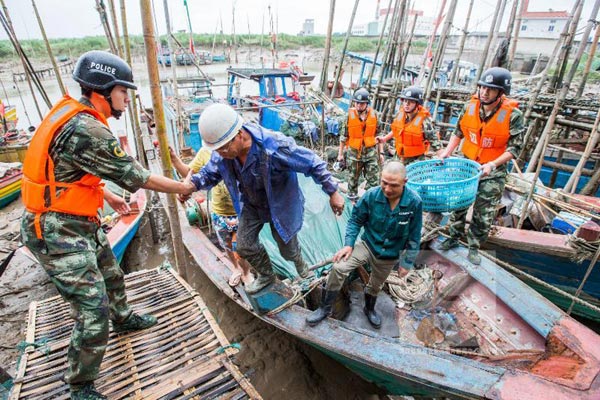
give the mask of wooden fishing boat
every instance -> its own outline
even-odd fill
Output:
[[[19,169],[10,169],[0,180],[0,208],[2,208],[9,204],[17,198],[19,197],[21,190],[21,185],[22,171]]]
[[[264,321],[308,343],[334,358],[367,380],[372,381],[392,394],[476,399],[514,399],[565,398],[600,399],[600,336],[573,319],[521,281],[486,258],[479,267],[467,262],[467,250],[463,248],[442,252],[436,240],[428,251],[422,251],[417,262],[444,273],[439,285],[442,300],[437,305],[455,321],[455,339],[462,343],[456,348],[451,347],[448,333],[440,344],[426,346],[419,338],[417,322],[411,310],[396,307],[386,293],[381,293],[376,309],[384,316],[381,331],[372,330],[362,312],[362,287],[350,284],[350,311],[345,320],[327,319],[315,327],[309,327],[304,321],[311,311],[297,304],[281,307],[294,294],[284,283],[276,284],[253,296],[247,296],[242,287],[231,288],[227,283],[230,266],[225,254],[215,247],[203,231],[186,223],[185,213],[180,209],[184,244],[196,263],[219,289],[242,307]],[[332,253],[341,246],[344,221],[335,218],[327,208],[327,198],[316,190],[307,196],[304,228],[298,236],[308,262]],[[323,248],[334,236],[339,236],[334,248]],[[276,313],[258,313],[273,308],[282,309]],[[465,350],[472,345],[473,351]]]
[[[110,229],[107,233],[107,237],[111,245],[114,254],[119,262],[121,262],[127,248],[138,230],[146,209],[147,199],[144,188],[132,194],[126,193],[125,196],[130,196],[129,203],[132,210],[131,214],[118,216],[105,201],[103,216],[109,215],[116,219],[116,223],[110,225]],[[108,182],[105,188],[107,190],[111,190],[118,195],[123,195],[123,189],[118,188],[115,184]]]

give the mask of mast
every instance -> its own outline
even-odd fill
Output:
[[[327,90],[328,72],[329,62],[331,47],[332,32],[333,24],[335,9],[335,0],[330,0],[329,18],[325,46],[321,76],[320,87],[323,93]]]

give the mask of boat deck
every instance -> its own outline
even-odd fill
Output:
[[[110,399],[157,399],[196,398],[261,399],[259,394],[229,358],[238,351],[227,340],[199,295],[169,267],[130,273],[126,278],[126,287],[129,300],[136,312],[151,313],[158,317],[158,325],[146,330],[119,335],[111,332],[109,342],[96,387]],[[62,379],[66,365],[66,355],[73,323],[68,305],[58,296],[30,304],[26,342],[36,344],[26,348],[20,360],[10,399],[39,399],[44,398],[69,399],[68,386]]]

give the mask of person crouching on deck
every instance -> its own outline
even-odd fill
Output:
[[[400,261],[402,272],[406,273],[405,269],[412,269],[420,246],[422,222],[422,202],[417,193],[405,186],[406,174],[404,165],[397,161],[390,161],[383,167],[380,186],[369,190],[356,203],[347,226],[345,237],[345,246],[334,255],[334,264],[328,278],[320,307],[311,314],[306,320],[309,325],[314,326],[331,314],[333,304],[348,275],[357,268],[368,263],[372,270],[369,281],[365,289],[365,304],[364,311],[372,327],[381,328],[381,319],[375,310],[377,296],[395,265]],[[362,227],[364,231],[358,243],[357,237]]]

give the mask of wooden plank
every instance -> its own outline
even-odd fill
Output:
[[[17,373],[14,380],[13,379],[14,384],[13,389],[9,398],[11,400],[19,398],[20,392],[22,388],[22,379],[25,375],[29,353],[28,351],[32,346],[28,346],[24,351],[19,362],[17,369]],[[29,309],[29,314],[26,337],[26,341],[30,343],[34,342],[35,334],[35,323],[37,307],[37,302],[34,301],[30,304]]]

